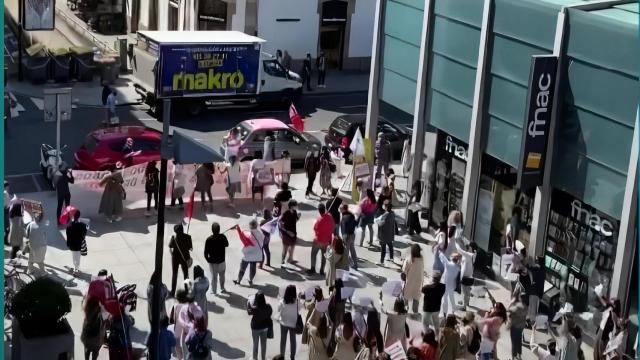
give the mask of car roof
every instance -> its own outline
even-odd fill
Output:
[[[366,123],[366,114],[345,114],[337,117],[334,121],[334,122],[339,119],[341,119],[345,121],[350,124],[353,124],[362,125]],[[384,117],[380,116],[379,117],[379,122],[382,123],[387,123],[387,121]]]
[[[161,139],[161,133],[153,129],[147,128],[143,126],[119,126],[121,127],[106,128],[93,131],[90,135],[97,139],[101,141],[108,140],[119,139],[129,137],[135,138],[146,137],[150,137],[154,138]]]
[[[277,130],[290,129],[290,127],[279,120],[271,118],[262,118],[260,119],[256,119],[246,120],[241,123],[249,127],[253,130]]]

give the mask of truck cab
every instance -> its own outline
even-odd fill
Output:
[[[285,69],[283,65],[279,63],[276,57],[263,51],[261,57],[261,80],[259,94],[260,102],[281,102],[287,104],[296,99],[302,94],[302,77],[296,73],[289,70]]]

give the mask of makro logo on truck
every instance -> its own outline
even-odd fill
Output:
[[[163,51],[163,57],[162,92],[166,95],[190,93],[250,93],[255,91],[256,87],[259,56],[259,50],[252,45],[224,45],[202,46],[173,45]]]

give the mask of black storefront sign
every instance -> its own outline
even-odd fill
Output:
[[[526,124],[523,128],[523,137],[520,162],[517,179],[517,188],[526,191],[541,185],[546,154],[545,155],[549,133],[555,87],[558,60],[556,56],[550,55],[532,56],[531,69],[529,83]]]

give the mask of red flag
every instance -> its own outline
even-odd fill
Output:
[[[240,229],[239,225],[236,225],[236,229],[238,233],[240,240],[242,243],[244,247],[254,246],[254,244],[252,240]]]
[[[301,116],[298,112],[294,104],[292,102],[289,109],[289,114],[290,120],[294,129],[295,129],[299,132],[304,132],[304,122]]]

